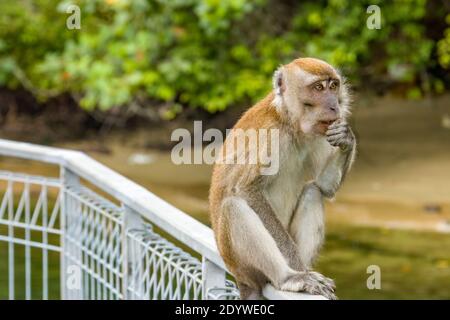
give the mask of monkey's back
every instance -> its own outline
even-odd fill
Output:
[[[228,223],[223,216],[221,205],[224,199],[234,195],[238,181],[242,184],[242,181],[245,180],[249,183],[256,178],[254,172],[259,171],[259,164],[250,164],[243,168],[242,165],[216,163],[213,168],[210,190],[209,191],[209,211],[212,227],[214,231],[218,248],[228,267],[233,269],[234,261],[232,249],[230,246]],[[269,129],[279,127],[281,123],[279,115],[272,103],[274,95],[271,91],[267,96],[245,112],[232,129],[240,129],[244,130],[255,129]],[[223,150],[231,138],[227,137],[221,149],[219,154],[222,155]],[[248,179],[243,178],[247,175]]]
[[[229,194],[233,184],[236,183],[235,179],[228,179],[237,170],[243,170],[234,164],[220,164],[216,163],[213,168],[210,190],[209,191],[209,209],[211,221],[214,230],[216,229],[217,215],[220,214],[220,203]],[[280,117],[272,103],[274,96],[273,91],[264,98],[245,112],[237,122],[232,129],[240,129],[244,130],[255,129],[268,129],[280,126]],[[224,146],[226,145],[229,140],[228,136],[218,154],[222,154]]]

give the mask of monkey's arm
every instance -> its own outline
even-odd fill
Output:
[[[338,147],[336,151],[329,160],[325,167],[316,180],[316,183],[324,196],[331,198],[333,197],[343,181],[353,162],[356,151],[356,139],[350,127],[344,122],[337,122],[331,125],[327,133],[327,141],[333,146]]]
[[[249,206],[254,210],[261,220],[266,229],[267,229],[275,241],[279,249],[287,261],[290,267],[298,271],[305,270],[305,266],[302,262],[300,257],[297,253],[298,249],[292,237],[282,225],[275,213],[271,205],[264,195],[262,187],[257,183],[253,183],[246,191],[242,197],[246,200]]]

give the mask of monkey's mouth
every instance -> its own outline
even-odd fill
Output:
[[[324,121],[319,121],[319,124],[326,126],[330,126],[334,121],[335,123],[335,120],[322,120]]]

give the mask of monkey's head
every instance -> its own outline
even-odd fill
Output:
[[[324,135],[330,125],[335,121],[339,119],[345,119],[349,111],[348,91],[343,78],[336,69],[324,61],[312,58],[299,58],[286,65],[282,66],[276,70],[273,79],[274,92],[275,96],[273,103],[279,112],[287,116],[288,121],[295,127],[305,134],[315,134]]]

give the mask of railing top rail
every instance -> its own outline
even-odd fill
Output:
[[[153,194],[141,186],[105,166],[82,152],[43,146],[8,140],[0,139],[0,155],[39,161],[63,166],[119,200],[125,205],[134,210],[172,236],[185,244],[222,268],[226,268],[218,252],[213,233],[211,229]]]

